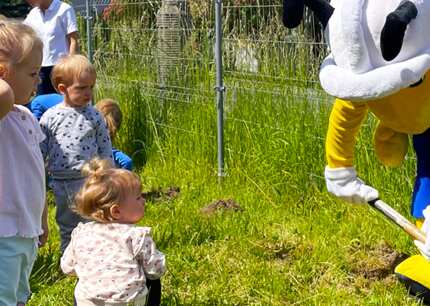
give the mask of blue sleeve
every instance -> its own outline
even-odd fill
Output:
[[[39,122],[43,114],[46,110],[43,106],[42,104],[37,101],[33,100],[30,105],[30,109],[32,113]]]
[[[112,152],[115,164],[118,168],[126,169],[131,171],[133,169],[133,165],[132,160],[129,156],[122,152],[114,148],[112,148]]]
[[[45,111],[63,101],[63,96],[59,94],[47,94],[45,95],[40,95],[34,98],[31,103],[30,105],[30,109],[33,114],[37,119],[39,122]]]

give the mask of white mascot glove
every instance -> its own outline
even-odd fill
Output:
[[[425,220],[422,226],[421,230],[425,233],[427,238],[425,243],[420,242],[422,241],[415,240],[414,243],[419,250],[423,257],[424,257],[428,260],[430,260],[430,237],[429,233],[430,229],[430,206],[428,206],[423,212],[423,214],[425,218]]]
[[[379,197],[378,191],[374,188],[365,184],[361,179],[357,177],[357,173],[353,167],[341,168],[329,168],[328,165],[325,169],[325,175],[326,185],[329,192],[338,197],[352,203],[359,203],[363,204],[376,199]]]

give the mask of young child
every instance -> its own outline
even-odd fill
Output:
[[[43,140],[44,136],[37,122],[29,111],[22,105],[27,104],[39,81],[39,74],[42,58],[42,43],[33,30],[29,27],[20,23],[1,18],[0,23],[0,305],[25,305],[30,295],[29,276],[36,257],[38,244],[43,245],[46,241],[48,233],[47,220],[47,212],[45,204],[45,179],[43,158],[39,148],[39,143]]]
[[[55,93],[55,88],[52,86],[50,76],[54,65],[57,64],[61,57],[70,54],[74,54],[78,52],[78,26],[75,12],[72,6],[65,2],[58,0],[26,0],[33,7],[24,21],[24,23],[32,27],[43,41],[43,55],[42,68],[40,73],[41,81],[38,87],[37,95]]]
[[[95,106],[104,118],[112,141],[115,137],[122,123],[122,113],[117,102],[112,99],[107,98],[99,101]],[[40,120],[43,114],[50,108],[62,102],[63,102],[63,96],[59,94],[47,94],[36,96],[29,105],[30,110],[37,119]],[[132,159],[125,153],[113,147],[112,148],[112,154],[116,167],[126,169],[131,171],[133,167]]]
[[[84,185],[76,197],[77,212],[93,222],[81,223],[73,230],[71,242],[61,258],[61,267],[64,273],[77,275],[79,279],[75,289],[75,298],[78,306],[89,305],[128,305],[132,303],[136,305],[145,305],[148,292],[153,295],[152,288],[148,288],[149,281],[158,279],[166,272],[165,255],[158,250],[150,235],[150,228],[134,226],[143,218],[145,201],[141,192],[141,181],[137,175],[128,170],[113,168],[108,160],[95,159],[85,165],[83,171],[88,177]],[[154,305],[153,301],[148,301],[148,305]]]
[[[107,128],[102,116],[91,104],[93,86],[96,81],[96,73],[92,64],[83,55],[70,55],[61,59],[59,63],[54,67],[52,74],[52,81],[57,91],[63,95],[63,102],[56,105],[46,111],[40,120],[40,124],[46,136],[41,145],[42,153],[47,164],[47,169],[49,180],[49,185],[54,193],[57,208],[56,219],[60,229],[61,247],[63,253],[70,240],[70,234],[82,218],[71,209],[75,194],[80,188],[84,182],[81,170],[84,163],[97,156],[101,158],[112,159],[112,150],[111,143]]]
[[[113,141],[121,125],[122,121],[122,113],[118,103],[112,99],[107,98],[99,101],[95,106],[103,116],[106,122],[109,132],[111,140]],[[113,159],[115,164],[117,168],[121,168],[126,169],[131,171],[133,167],[132,160],[129,156],[115,148],[112,148]]]

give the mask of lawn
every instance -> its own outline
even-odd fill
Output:
[[[321,92],[316,81],[319,63],[324,54],[315,53],[315,44],[300,44],[301,36],[279,42],[285,32],[274,31],[266,43],[254,36],[251,42],[259,61],[258,74],[241,70],[235,66],[235,48],[250,41],[225,33],[225,83],[227,87],[225,106],[225,176],[219,179],[217,173],[216,107],[214,86],[213,33],[195,20],[196,28],[188,37],[180,60],[173,71],[168,88],[160,88],[157,83],[157,56],[153,31],[137,29],[125,21],[114,26],[108,41],[98,40],[95,61],[98,71],[97,98],[112,97],[119,100],[125,117],[116,146],[133,156],[146,191],[179,187],[178,195],[148,202],[142,225],[151,226],[157,246],[167,254],[168,271],[163,278],[162,305],[415,305],[419,304],[395,278],[393,271],[396,261],[417,252],[407,235],[369,207],[349,204],[336,199],[326,192],[323,174],[325,165],[324,141],[332,99]],[[383,168],[376,160],[372,145],[372,134],[377,120],[370,115],[362,129],[356,149],[356,166],[360,176],[380,191],[381,198],[408,217],[416,161],[410,151],[402,167],[395,169]],[[59,269],[59,238],[54,219],[55,209],[50,196],[51,233],[48,245],[41,250],[30,281],[34,292],[29,305],[72,305],[75,279],[63,276]],[[211,213],[201,209],[220,200],[228,204]]]
[[[155,109],[159,102],[154,98],[145,96],[146,90],[134,88],[129,101],[141,101],[140,114],[146,114],[140,123],[147,131],[142,135],[143,149],[134,156],[142,164],[138,171],[143,179],[145,191],[176,186],[180,188],[178,196],[173,198],[165,197],[148,203],[143,224],[152,227],[158,247],[167,254],[169,270],[163,279],[163,305],[170,305],[350,305],[393,304],[412,305],[416,303],[392,274],[395,259],[405,254],[416,253],[411,240],[400,230],[368,207],[348,204],[329,196],[325,190],[322,176],[324,165],[324,137],[331,99],[321,95],[319,102],[282,95],[270,99],[252,92],[253,101],[247,93],[238,93],[235,105],[228,105],[226,125],[226,175],[219,184],[216,174],[216,146],[215,109],[212,101],[187,103],[165,102],[163,108]],[[414,161],[410,156],[401,168],[394,170],[381,167],[374,158],[371,142],[371,132],[375,121],[371,117],[363,129],[357,149],[357,168],[362,177],[380,190],[384,200],[407,216]],[[72,295],[75,279],[63,276],[58,269],[59,238],[54,220],[54,206],[50,203],[51,234],[48,246],[42,250],[32,276],[33,295],[30,305],[72,305]],[[204,207],[219,199],[232,199],[242,209],[220,209],[211,214],[200,211]],[[123,132],[132,134],[136,128],[126,122],[134,119],[127,116]]]

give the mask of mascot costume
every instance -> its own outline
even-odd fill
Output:
[[[329,3],[323,0],[283,0],[284,9],[283,22],[286,27],[293,28],[300,24],[305,6],[311,10],[322,24],[331,53],[322,63],[320,73],[320,82],[323,89],[336,98],[330,117],[326,141],[326,150],[327,166],[325,170],[326,185],[329,192],[350,202],[365,203],[379,198],[378,191],[361,180],[357,175],[353,161],[354,148],[359,130],[368,113],[373,113],[379,120],[374,136],[375,153],[382,164],[389,166],[398,166],[407,154],[409,134],[413,137],[413,145],[417,158],[417,174],[413,194],[411,213],[416,219],[422,219],[425,214],[424,210],[430,203],[430,0],[333,0]],[[396,267],[395,273],[407,284],[411,292],[430,302],[430,262],[420,255],[416,255],[409,258]],[[430,240],[426,244],[417,245],[424,255],[430,254]]]

